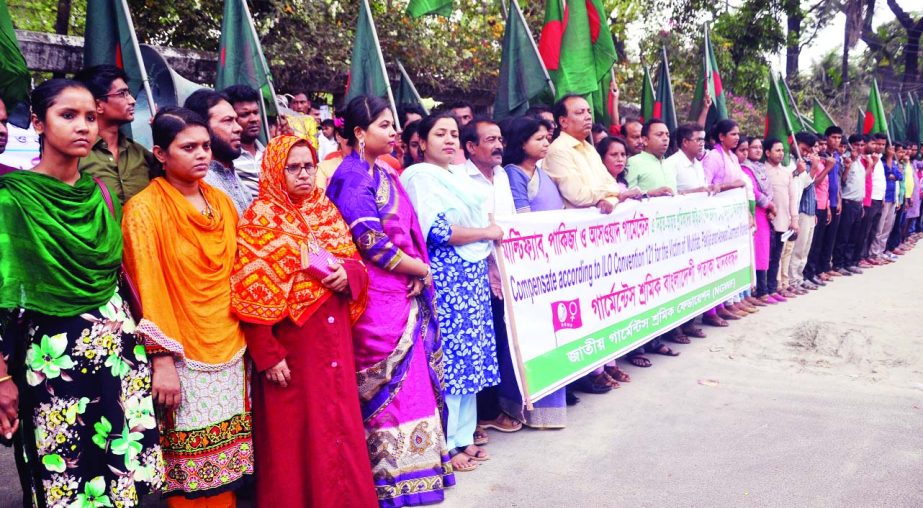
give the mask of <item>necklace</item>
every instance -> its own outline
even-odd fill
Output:
[[[200,211],[201,214],[211,220],[215,218],[214,211],[210,204],[207,200],[200,186],[199,193],[203,200],[205,204],[205,209]]]

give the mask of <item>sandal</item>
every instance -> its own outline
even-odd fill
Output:
[[[648,351],[654,354],[657,354],[667,356],[671,356],[675,357],[680,355],[680,352],[673,351],[672,349],[667,346],[662,344],[660,347],[653,351]]]
[[[705,315],[702,319],[703,324],[711,326],[720,327],[727,327],[729,326],[728,322],[717,315]]]
[[[488,435],[483,427],[479,425],[476,429],[473,435],[474,443],[475,445],[480,446],[488,444],[489,440],[489,436]]]
[[[682,333],[672,333],[672,332],[667,335],[666,339],[677,344],[690,344],[691,342],[688,336]]]
[[[479,421],[478,424],[479,428],[486,430],[487,429],[491,429],[506,433],[511,433],[516,432],[522,429],[522,423],[509,416],[505,413],[501,412],[499,416],[492,420]],[[474,443],[478,445],[483,443]]]
[[[466,455],[472,459],[481,462],[491,459],[488,453],[475,445],[470,445],[463,448],[459,447],[460,452]],[[468,450],[473,447],[475,448],[472,454]]]
[[[629,362],[633,365],[637,367],[644,368],[648,368],[652,366],[651,360],[642,355],[634,355],[627,358]]]
[[[603,394],[613,390],[605,378],[605,372],[601,374],[589,374],[577,380],[574,384],[574,389],[585,393],[594,394]]]
[[[630,376],[626,373],[618,368],[618,366],[605,366],[604,369],[605,373],[615,380],[622,383],[628,382],[632,381],[631,380]]]
[[[467,472],[475,470],[478,466],[477,460],[476,461],[466,454],[453,449],[453,455],[450,462],[454,471],[457,472]]]
[[[698,338],[706,338],[706,335],[703,329],[698,327],[692,326],[688,326],[690,327],[682,328],[682,331],[686,336]]]

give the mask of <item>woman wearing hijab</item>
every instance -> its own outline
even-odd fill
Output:
[[[258,373],[252,382],[256,484],[256,499],[260,506],[324,507],[329,506],[376,507],[377,503],[358,400],[351,327],[366,308],[368,277],[342,216],[316,184],[317,156],[313,147],[296,136],[280,136],[270,141],[263,156],[259,195],[245,212],[238,227],[238,255],[231,278],[231,308],[242,321],[249,352]],[[330,254],[318,257],[308,258],[312,252]]]

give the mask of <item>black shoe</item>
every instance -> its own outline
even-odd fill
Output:
[[[853,274],[852,272],[845,268],[841,268],[837,270],[837,272],[844,276],[852,276]]]
[[[573,392],[569,385],[566,389],[566,402],[567,406],[574,406],[580,402],[580,398]]]
[[[862,274],[863,270],[860,268],[856,266],[852,266],[847,268],[848,271],[854,274]]]
[[[817,286],[825,286],[828,284],[827,283],[821,280],[816,276],[815,276],[808,279],[810,282]]]

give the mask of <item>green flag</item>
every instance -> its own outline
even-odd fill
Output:
[[[907,140],[907,117],[902,98],[898,95],[897,104],[889,116],[889,128],[895,141],[902,142]]]
[[[640,119],[642,123],[653,118],[654,116],[654,111],[655,99],[653,87],[647,66],[644,66],[644,72],[642,80],[642,86],[640,106],[641,105]]]
[[[769,85],[769,94],[767,100],[767,112],[765,120],[765,128],[764,137],[768,139],[770,137],[779,139],[783,142],[785,153],[784,164],[789,164],[790,158],[790,147],[794,146],[794,132],[789,120],[789,116],[786,107],[783,93],[780,89],[778,80],[774,79],[770,70]]]
[[[498,89],[494,105],[494,115],[497,119],[524,114],[529,107],[531,100],[549,88],[546,79],[547,74],[527,24],[516,1],[511,0],[504,32]]]
[[[806,131],[803,121],[798,113],[794,103],[794,99],[785,81],[780,74],[777,80],[777,86],[782,96],[784,106],[788,119],[789,124],[795,133]]]
[[[593,109],[595,121],[604,122],[608,120],[608,98],[612,67],[617,57],[607,19],[600,0],[567,0],[564,6],[561,0],[546,0],[545,19],[538,45],[540,54],[555,86],[557,99],[569,94],[577,94],[585,96]]]
[[[136,97],[143,85],[141,65],[136,55],[134,38],[130,28],[131,24],[130,13],[125,11],[121,0],[88,0],[87,5],[84,44],[84,67],[106,64],[115,65],[123,69],[128,77],[128,86]]]
[[[30,78],[27,66],[18,44],[7,5],[5,0],[0,0],[0,96],[8,113],[10,122],[21,128],[28,128],[29,120],[29,100]]]
[[[407,14],[414,18],[417,18],[426,15],[438,15],[448,17],[453,13],[453,0],[410,0],[406,10]]]
[[[704,51],[701,72],[697,81],[689,117],[690,120],[697,120],[704,106],[705,91],[712,99],[712,104],[706,118],[706,131],[710,130],[712,125],[720,120],[729,118],[726,103],[726,96],[709,34],[708,24],[704,28],[704,40],[703,45]]]
[[[835,122],[820,102],[815,97],[813,100],[813,124],[815,131],[823,135],[828,127],[835,126]]]
[[[864,124],[865,112],[860,107],[858,110],[857,124],[856,129],[856,134],[864,134]]]
[[[880,94],[877,79],[873,79],[873,84],[870,90],[868,101],[863,122],[863,134],[869,134],[884,133],[888,136],[888,140],[891,141],[891,135],[889,130],[886,116]]]
[[[428,114],[427,108],[423,105],[422,100],[419,94],[401,62],[398,60],[396,63],[400,75],[398,86],[395,97],[395,103],[399,106],[403,104],[415,104],[420,106]]]
[[[923,141],[923,112],[921,109],[919,99],[914,92],[908,95],[908,133],[907,133],[909,141],[919,144]]]
[[[358,19],[353,47],[346,97],[346,102],[361,95],[370,95],[387,98],[389,94],[388,79],[378,43],[378,39],[370,9],[366,0],[361,0]]]
[[[653,118],[659,118],[665,122],[671,133],[675,132],[678,125],[673,96],[673,92],[670,75],[669,64],[665,48],[662,51],[662,58],[658,72],[657,81],[656,101],[654,105]]]
[[[261,49],[260,43],[245,0],[225,0],[219,45],[219,56],[215,86],[219,90],[235,85],[246,85],[261,92],[264,99],[260,105],[263,115],[276,115],[271,75]],[[261,141],[265,143],[268,139],[268,125],[264,123]]]

